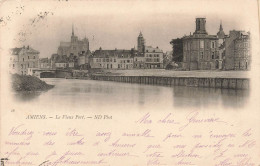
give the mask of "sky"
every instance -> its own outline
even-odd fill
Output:
[[[24,45],[29,45],[35,49],[40,51],[40,57],[49,57],[57,51],[60,41],[70,41],[70,39],[73,23],[75,34],[80,38],[88,37],[90,44],[90,50],[93,51],[101,47],[104,49],[130,49],[137,46],[137,38],[141,30],[146,41],[146,45],[157,46],[165,52],[172,49],[169,42],[174,38],[179,38],[194,32],[195,30],[195,21],[196,17],[206,17],[206,29],[209,34],[215,35],[218,31],[221,20],[226,35],[233,29],[239,30],[252,31],[252,28],[256,27],[255,18],[257,14],[257,10],[253,11],[257,1],[249,0],[231,0],[227,1],[219,0],[212,1],[206,0],[174,0],[158,1],[152,0],[136,1],[138,0],[131,1],[127,0],[123,1],[105,1],[101,0],[93,1],[60,1],[12,1],[7,3],[1,4],[0,17],[3,21],[0,24],[3,28],[1,32],[1,40],[7,42],[1,42],[1,48],[14,47],[20,47]]]

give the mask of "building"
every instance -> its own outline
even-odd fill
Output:
[[[60,61],[56,61],[55,64],[55,68],[58,69],[64,69],[68,67],[68,62],[62,60]]]
[[[137,48],[139,53],[144,53],[145,45],[145,40],[141,32],[140,31],[139,37],[138,35],[137,42],[138,48]]]
[[[219,45],[218,40],[218,36],[216,35],[208,35],[207,31],[206,30],[206,19],[204,18],[196,18],[196,29],[193,35],[185,36],[183,38],[183,65],[182,67],[186,70],[208,70],[217,69],[219,64],[218,63],[219,54],[218,49]]]
[[[39,63],[38,67],[41,69],[50,69],[51,67],[51,60],[47,58],[41,58],[39,59]]]
[[[145,67],[145,58],[143,54],[137,54],[139,55],[135,55],[134,58],[134,68],[139,69],[144,69]]]
[[[80,40],[74,33],[74,27],[73,25],[72,30],[71,41],[69,42],[60,42],[60,46],[58,47],[57,54],[60,55],[67,55],[69,57],[71,55],[78,56],[79,54],[80,53],[84,51],[85,52],[89,51],[89,42],[87,38],[85,37],[84,39]]]
[[[147,46],[146,45],[144,54],[145,62],[144,68],[149,69],[159,68],[163,68],[163,51],[157,47],[155,48],[154,48],[150,46]]]
[[[82,52],[80,55],[79,53],[78,62],[79,69],[88,69],[89,67],[89,57],[91,56],[91,52],[89,51],[87,52]]]
[[[28,73],[28,68],[38,68],[39,58],[39,56],[40,52],[34,49],[29,46],[25,47],[26,46],[19,48],[14,48],[10,49],[10,55],[9,68],[9,72],[13,74],[16,73],[16,74],[27,75]]]
[[[90,57],[89,59],[90,67],[93,68],[112,69],[133,69],[133,50],[117,50],[119,49],[111,50],[102,50],[102,48],[99,48],[101,49],[95,51]]]
[[[69,59],[70,58],[66,56],[68,55],[61,55],[63,56],[56,54],[52,54],[50,61],[51,59],[51,68],[54,69],[63,69],[68,68]]]
[[[224,62],[225,70],[246,70],[250,69],[251,60],[250,37],[250,32],[231,30],[228,37],[226,37],[225,42],[225,60]]]

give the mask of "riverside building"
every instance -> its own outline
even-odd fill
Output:
[[[10,49],[9,69],[9,73],[15,74],[26,75],[28,74],[28,69],[33,68],[38,68],[39,58],[39,56],[40,52],[28,46],[26,47],[24,46],[20,48],[14,48]]]
[[[218,40],[218,36],[216,35],[209,35],[206,30],[206,19],[204,18],[196,18],[196,29],[193,35],[185,36],[183,38],[183,68],[187,70],[208,70],[217,69],[218,67],[218,62],[219,54],[218,49],[219,45]]]

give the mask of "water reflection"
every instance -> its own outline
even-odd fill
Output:
[[[42,93],[45,93],[43,92],[14,92],[13,94],[16,99],[18,99],[18,101],[22,101],[24,102],[34,100],[38,98]]]
[[[171,87],[146,85],[123,83],[104,81],[84,80],[48,78],[50,79],[44,79],[47,83],[55,85],[54,88],[46,92],[14,94],[14,98],[21,103],[26,103],[43,107],[62,108],[73,108],[96,109],[116,108],[120,107],[121,108],[148,109],[159,108],[157,109],[183,107],[212,107],[221,106],[235,108],[243,107],[246,103],[249,97],[249,91],[243,90],[216,89],[210,88],[187,87],[179,86]]]
[[[243,90],[221,89],[208,88],[192,87],[173,87],[174,106],[185,107],[183,106],[194,107],[208,107],[217,106],[221,105],[221,106],[234,108],[243,107],[246,103],[248,99],[249,95],[249,91],[247,90]]]

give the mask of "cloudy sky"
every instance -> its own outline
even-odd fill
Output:
[[[74,23],[75,33],[79,38],[87,37],[90,42],[90,48],[92,51],[101,47],[104,49],[129,49],[137,46],[137,36],[141,30],[148,46],[160,47],[164,52],[172,50],[169,43],[172,39],[193,33],[195,29],[195,17],[205,17],[207,20],[206,26],[209,34],[216,34],[219,28],[220,21],[222,20],[223,28],[226,33],[234,29],[239,30],[254,31],[258,24],[256,21],[257,12],[256,7],[256,1],[250,0],[231,0],[227,1],[217,0],[189,0],[144,1],[103,1],[99,0],[95,1],[69,1],[29,1],[12,1],[1,5],[0,20],[2,16],[1,28],[3,28],[1,32],[1,41],[7,41],[1,44],[1,48],[10,47],[19,47],[25,45],[30,45],[41,52],[41,57],[49,57],[57,51],[60,41],[70,41],[72,25]]]

